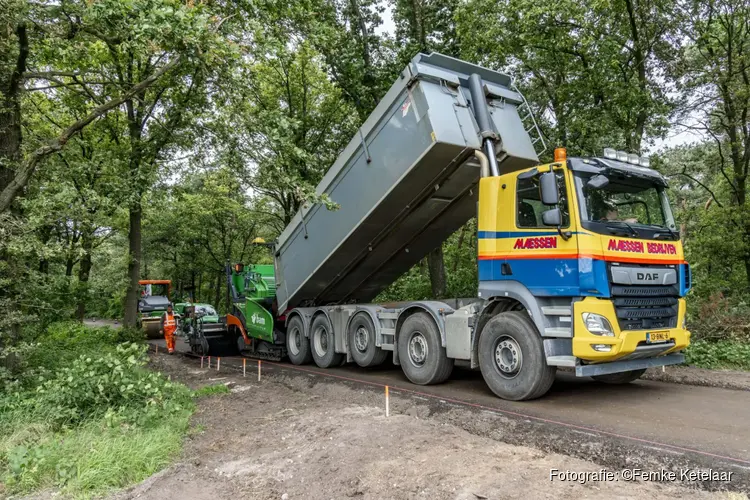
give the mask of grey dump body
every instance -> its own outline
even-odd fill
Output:
[[[474,152],[486,148],[488,135],[494,140],[500,174],[538,164],[533,142],[517,110],[525,102],[506,75],[445,56],[418,54],[405,69],[317,186],[317,194],[326,194],[340,206],[336,211],[317,204],[303,207],[281,234],[276,245],[275,264],[279,312],[301,306],[315,306],[369,301],[475,215],[480,171]],[[480,129],[471,104],[471,96],[483,92],[491,124]],[[475,82],[472,95],[469,78]]]

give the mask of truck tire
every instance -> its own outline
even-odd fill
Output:
[[[340,366],[345,357],[343,353],[335,353],[335,341],[333,329],[329,320],[323,313],[314,318],[311,328],[310,337],[310,346],[313,359],[318,367],[325,368]]]
[[[302,319],[298,316],[294,316],[287,324],[286,344],[288,356],[291,362],[296,365],[308,364],[312,362],[312,355],[310,347],[309,339],[304,336],[304,327]]]
[[[360,366],[365,367],[377,366],[383,363],[389,353],[376,346],[376,338],[375,327],[369,315],[364,312],[359,312],[354,316],[349,324],[347,333],[348,347],[353,360]]]
[[[593,379],[600,382],[617,385],[618,384],[626,384],[636,380],[642,376],[645,373],[646,369],[640,369],[629,371],[602,375],[592,376]]]
[[[547,365],[542,339],[535,326],[531,321],[526,311],[513,311],[499,314],[489,320],[480,333],[478,357],[480,368],[485,381],[494,394],[504,399],[517,401],[534,399],[542,396],[548,391],[554,380],[556,368]]]
[[[398,345],[399,359],[403,372],[412,383],[419,385],[428,385],[442,383],[451,375],[454,364],[454,360],[447,357],[446,350],[442,345],[440,333],[433,319],[427,313],[421,312],[409,316],[404,322],[398,334]]]

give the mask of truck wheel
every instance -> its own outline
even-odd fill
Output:
[[[489,320],[482,330],[479,341],[479,364],[484,379],[493,393],[504,399],[517,401],[538,398],[548,391],[554,380],[556,368],[547,366],[542,338],[528,316],[527,311],[514,311],[499,314]]]
[[[409,316],[404,322],[398,334],[398,350],[400,364],[405,375],[413,384],[424,385],[437,384],[445,381],[451,374],[454,363],[453,359],[448,359],[445,349],[442,345],[440,333],[432,318],[426,313],[420,312]]]
[[[593,379],[597,381],[609,384],[626,384],[636,380],[642,376],[645,373],[646,369],[640,369],[629,371],[602,375],[592,376]]]
[[[321,314],[314,319],[311,327],[310,344],[313,359],[318,366],[322,368],[326,368],[340,366],[344,357],[343,353],[336,353],[333,329],[328,319],[325,315]]]
[[[376,346],[375,327],[369,315],[365,312],[361,312],[356,314],[350,323],[348,329],[348,344],[349,350],[353,359],[359,366],[366,367],[377,366],[383,363],[389,353]]]
[[[302,320],[299,316],[294,316],[289,322],[287,326],[286,343],[288,356],[291,362],[296,365],[309,364],[312,360],[312,355],[310,347],[309,339],[304,336],[304,326]]]

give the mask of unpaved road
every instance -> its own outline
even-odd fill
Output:
[[[515,417],[427,400],[415,399],[414,395],[393,394],[390,418],[384,415],[383,394],[366,386],[266,365],[262,381],[257,383],[255,365],[246,378],[230,368],[232,361],[223,359],[221,372],[201,368],[195,360],[161,354],[152,357],[152,366],[193,387],[231,382],[233,393],[202,399],[194,423],[196,431],[189,440],[179,463],[135,487],[116,495],[114,499],[172,499],[191,500],[235,498],[271,499],[390,498],[460,499],[505,498],[687,498],[748,499],[744,494],[702,491],[685,485],[642,481],[550,481],[550,469],[596,472],[603,465],[532,447],[505,443],[496,430],[523,432],[523,426]],[[462,425],[468,421],[479,425],[467,432]]]
[[[370,370],[349,366],[324,371],[312,365],[300,367],[284,364],[265,363],[267,372],[285,376],[302,376],[369,392],[382,399],[383,385],[389,385],[392,393],[410,405],[427,408],[431,417],[458,426],[472,434],[489,437],[509,444],[531,446],[542,450],[594,461],[608,467],[636,466],[650,471],[664,467],[676,470],[687,467],[732,471],[735,479],[730,486],[710,481],[699,482],[702,488],[750,491],[750,391],[686,385],[641,380],[627,386],[610,386],[560,372],[550,393],[542,399],[520,403],[501,400],[490,393],[478,372],[456,369],[449,382],[435,386],[416,386],[408,382],[399,368],[393,366]],[[224,371],[238,370],[242,361],[236,358],[224,358],[221,363]],[[497,426],[492,423],[499,416],[509,424]],[[255,361],[247,360],[251,370],[255,370]],[[199,365],[199,361],[187,359],[188,363]],[[406,408],[406,413],[415,414],[416,410]]]

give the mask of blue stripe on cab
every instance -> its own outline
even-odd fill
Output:
[[[559,232],[555,231],[507,231],[503,232],[487,231],[478,231],[478,239],[493,239],[516,238],[528,237],[545,236],[557,236]]]
[[[514,259],[504,259],[483,259],[478,261],[479,281],[503,281],[508,280],[517,281],[523,284],[536,296],[589,296],[606,297],[610,296],[605,262],[589,258]],[[507,263],[510,267],[512,274],[503,275],[501,269],[502,263]]]

